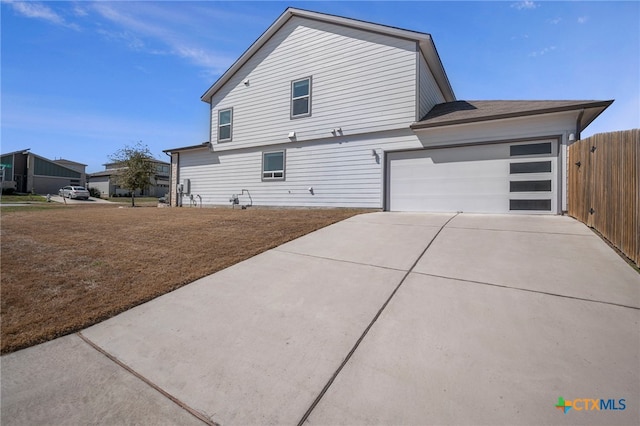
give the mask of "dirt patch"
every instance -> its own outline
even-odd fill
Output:
[[[302,210],[290,209],[250,209],[246,210],[179,208],[119,208],[111,206],[76,206],[61,209],[2,211],[1,234],[1,352],[7,353],[77,331],[203,277],[320,228],[363,212],[363,210],[341,209]]]

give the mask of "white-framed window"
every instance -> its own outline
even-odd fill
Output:
[[[311,95],[312,77],[307,77],[302,79],[291,81],[291,118],[297,118],[306,117],[311,115]]]
[[[281,151],[263,152],[262,165],[262,180],[285,180],[285,151],[283,150]]]
[[[232,130],[233,112],[233,108],[227,108],[229,109],[218,110],[218,142],[227,142],[232,140]]]

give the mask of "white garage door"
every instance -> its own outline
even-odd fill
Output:
[[[387,153],[387,209],[393,211],[466,212],[487,213],[535,213],[558,214],[557,166],[558,144],[556,140],[549,140],[420,150],[416,151],[393,152]]]

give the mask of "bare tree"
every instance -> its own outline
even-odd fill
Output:
[[[132,207],[135,207],[135,191],[139,189],[142,191],[149,187],[151,178],[155,172],[155,166],[152,161],[153,157],[147,145],[143,145],[141,141],[132,146],[126,146],[118,151],[110,157],[111,161],[118,164],[118,170],[116,176],[117,181],[120,186],[131,191],[131,197]]]

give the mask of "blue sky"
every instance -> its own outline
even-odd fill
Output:
[[[450,2],[207,2],[129,1],[105,2],[1,1],[1,151],[6,152],[27,148],[47,158],[64,158],[87,164],[89,172],[100,171],[110,155],[122,147],[142,140],[158,158],[167,158],[161,150],[208,141],[208,107],[199,98],[251,44],[289,6],[364,20],[432,34],[457,99],[545,99],[616,100],[582,135],[640,127],[640,2],[550,2],[540,1]]]

